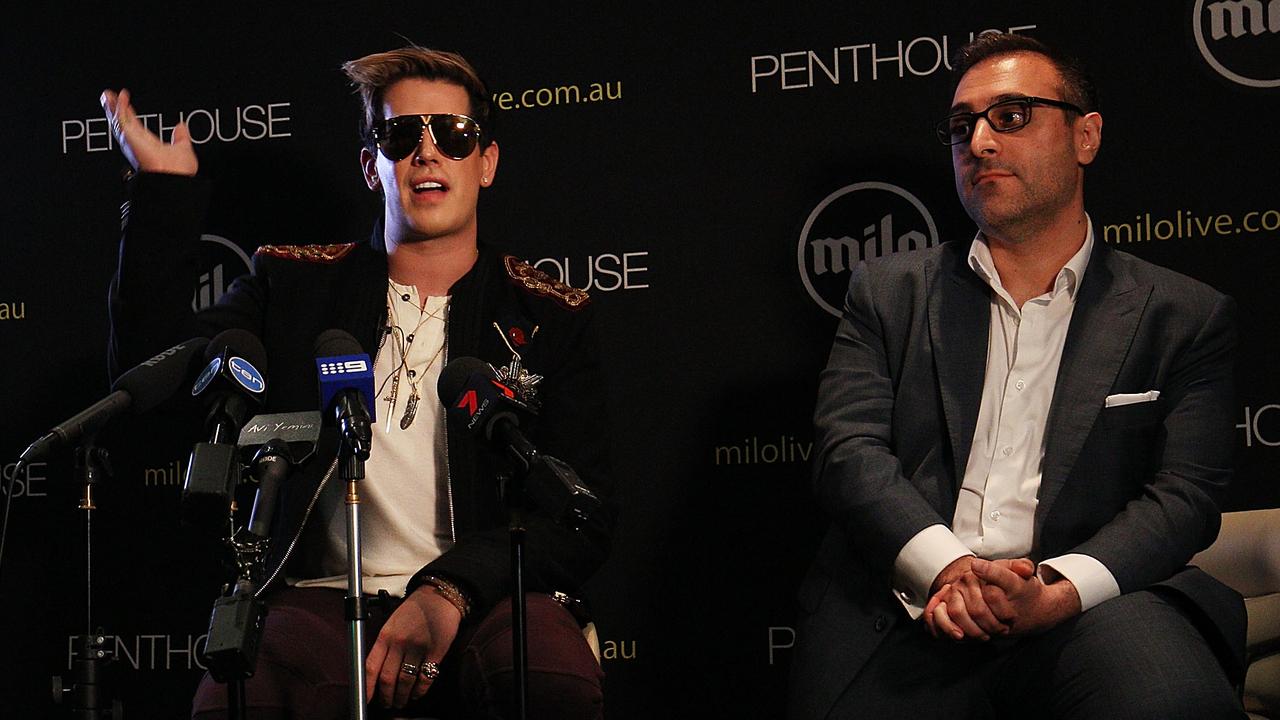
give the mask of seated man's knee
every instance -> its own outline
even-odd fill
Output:
[[[596,720],[602,717],[603,709],[602,686],[598,679],[544,668],[530,668],[528,675],[527,696],[528,717],[539,719]],[[510,669],[494,673],[486,678],[485,691],[477,703],[484,711],[484,717],[514,717],[514,673]]]
[[[1049,652],[1047,672],[1050,682],[1054,717],[1131,718],[1241,718],[1242,710],[1223,668],[1207,642],[1178,603],[1153,592],[1135,592],[1107,602],[1085,613],[1067,631],[1065,639]]]
[[[1213,720],[1243,717],[1242,707],[1227,683],[1182,681],[1156,688],[1150,685],[1141,689],[1122,689],[1099,695],[1085,712],[1076,712],[1054,715],[1059,717],[1120,718],[1139,720]]]
[[[602,716],[603,700],[603,673],[574,618],[559,604],[544,595],[530,594],[527,599],[528,645],[528,717],[535,718],[595,719]],[[515,685],[510,602],[505,600],[485,618],[466,651],[462,664],[463,693],[470,705],[486,717],[511,717]]]

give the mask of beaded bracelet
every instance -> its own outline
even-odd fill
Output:
[[[423,582],[432,586],[437,593],[453,605],[460,613],[464,620],[470,612],[470,602],[464,592],[455,584],[447,580],[434,576],[427,575],[422,578]]]

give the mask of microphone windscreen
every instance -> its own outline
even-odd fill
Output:
[[[314,358],[364,354],[363,350],[356,339],[349,333],[343,330],[334,328],[322,332],[316,339],[314,345]]]
[[[246,330],[238,328],[233,328],[222,331],[211,340],[205,353],[206,362],[222,355],[225,350],[229,350],[231,354],[244,358],[265,376],[268,369],[266,365],[267,355],[264,346],[257,336]]]
[[[193,373],[193,365],[202,355],[209,343],[208,338],[196,337],[174,346],[131,369],[119,377],[112,386],[112,391],[123,390],[131,396],[130,411],[136,413],[145,412],[158,406],[188,384]]]
[[[371,420],[376,420],[375,394],[373,372],[373,362],[350,333],[339,329],[329,329],[319,334],[314,344],[321,408],[327,411],[334,407],[334,400],[352,390],[357,391]]]
[[[482,373],[489,377],[494,377],[493,371],[489,364],[477,358],[471,357],[459,357],[449,362],[442,370],[437,383],[437,393],[444,407],[448,407],[457,400],[466,387],[471,377],[476,373]]]

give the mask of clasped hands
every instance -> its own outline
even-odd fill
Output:
[[[1074,586],[1067,578],[1057,577],[1047,584],[1037,576],[1035,564],[1028,558],[993,560],[964,556],[949,564],[935,579],[923,617],[930,633],[937,638],[986,641],[995,636],[1025,635],[1046,631],[1081,611],[1080,599]]]

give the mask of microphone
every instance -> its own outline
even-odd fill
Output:
[[[126,413],[139,414],[154,408],[176,393],[190,376],[189,370],[194,358],[200,355],[209,343],[207,338],[194,338],[173,346],[124,373],[113,383],[110,395],[53,428],[25,449],[20,457],[20,463],[29,464],[94,433],[116,416]]]
[[[251,408],[261,404],[266,386],[265,378],[256,367],[266,365],[266,352],[258,338],[246,330],[230,329],[220,333],[210,342],[205,354],[208,363],[194,384],[191,395],[202,398],[207,408],[206,425],[209,429],[209,442],[196,443],[191,454],[184,482],[181,511],[183,523],[216,533],[225,528],[231,513],[231,503],[240,474],[234,441]]]
[[[211,431],[211,443],[230,443],[228,436],[234,436],[243,424],[251,408],[261,404],[266,388],[265,378],[255,365],[266,368],[266,352],[260,340],[250,332],[240,329],[229,329],[218,334],[210,343],[205,354],[207,365],[195,382],[191,392],[193,397],[203,397],[208,411],[206,422]]]
[[[478,358],[464,357],[449,362],[442,371],[437,386],[439,396],[446,409],[447,420],[461,426],[510,458],[520,473],[526,475],[525,491],[531,501],[561,523],[578,529],[600,505],[599,499],[581,483],[573,469],[563,461],[542,453],[524,436],[519,427],[520,419],[534,415],[532,410],[517,398],[514,390],[499,381],[493,367]]]
[[[333,413],[345,445],[356,459],[363,461],[368,459],[372,438],[372,424],[375,418],[373,364],[352,335],[340,329],[329,329],[318,335],[314,345],[322,411]]]
[[[258,484],[258,489],[254,497],[248,529],[248,533],[258,539],[264,540],[270,537],[270,530],[274,516],[276,502],[283,484],[293,464],[287,445],[282,440],[272,439],[261,447],[250,464],[251,475]]]
[[[321,413],[317,411],[257,415],[247,422],[242,429],[237,444],[250,469],[250,474],[258,486],[252,507],[248,531],[257,541],[269,538],[278,496],[290,470],[305,461],[314,453],[321,429]]]
[[[469,432],[507,452],[522,470],[526,471],[537,461],[538,451],[519,430],[520,416],[533,415],[532,410],[517,399],[514,391],[499,381],[495,372],[488,363],[473,357],[462,357],[449,362],[442,371],[437,383],[438,394],[446,409],[447,419],[461,425]]]

